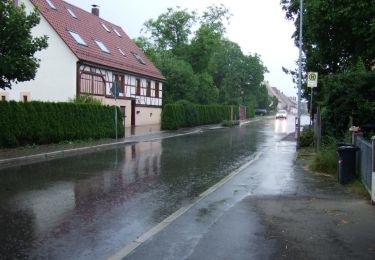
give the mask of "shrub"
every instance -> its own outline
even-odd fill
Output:
[[[300,147],[307,147],[312,145],[314,140],[314,133],[312,128],[310,127],[303,127],[303,129],[300,135]]]
[[[240,121],[238,120],[223,120],[221,124],[222,126],[229,127],[233,126],[241,124],[240,123]]]
[[[194,105],[187,101],[180,101],[174,104],[169,104],[165,105],[162,112],[161,121],[161,128],[170,130],[184,127],[188,127],[207,124],[212,124],[219,123],[225,119],[229,120],[230,118],[231,110],[230,106],[216,105]]]
[[[315,171],[322,172],[330,174],[336,174],[337,168],[337,157],[336,146],[336,142],[332,142],[322,146],[313,159],[310,165],[309,164],[310,169]]]
[[[9,102],[0,102],[0,147],[13,147],[21,145],[34,144],[41,144],[56,143],[68,140],[80,140],[106,138],[115,137],[114,121],[113,117],[114,111],[114,107],[89,104],[61,103],[39,102],[34,101],[25,103]],[[124,132],[120,110],[118,108],[118,136],[123,137]]]

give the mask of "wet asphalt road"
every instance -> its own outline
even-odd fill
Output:
[[[294,128],[293,117],[287,121],[271,119],[252,123],[242,127],[207,130],[198,133],[149,142],[141,142],[119,148],[83,155],[5,169],[0,171],[0,230],[0,258],[5,259],[23,258],[40,259],[102,259],[110,256],[183,206],[193,202],[197,196],[247,161],[257,152],[261,151],[274,144]]]

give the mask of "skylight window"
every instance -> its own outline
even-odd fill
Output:
[[[71,9],[67,8],[66,8],[68,12],[73,18],[77,19],[77,17],[73,11]]]
[[[131,52],[134,57],[135,57],[138,62],[144,65],[146,65],[146,64],[142,58],[136,53],[135,52]]]
[[[109,32],[110,32],[109,28],[103,23],[101,23],[101,24],[106,31]]]
[[[98,46],[103,52],[110,53],[110,52],[104,44],[104,43],[99,40],[95,39],[94,40],[95,42]]]
[[[84,45],[87,46],[87,43],[83,40],[79,34],[70,30],[67,31],[70,33],[70,34],[78,44]]]
[[[124,56],[126,57],[126,55],[122,49],[120,48],[118,48],[119,52]]]
[[[121,34],[115,29],[117,28],[112,27],[113,31],[115,32],[117,36],[121,37]]]
[[[57,9],[53,3],[49,0],[46,0],[46,1],[51,8],[57,10]]]

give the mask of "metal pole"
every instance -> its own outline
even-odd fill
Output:
[[[117,82],[115,82],[115,86],[114,90],[115,94],[114,97],[115,95],[115,128],[116,142],[117,144],[118,138],[117,122]]]
[[[303,16],[303,0],[300,0],[300,21],[299,40],[299,66],[298,89],[298,118],[297,123],[298,121],[297,134],[297,147],[295,148],[299,149],[300,147],[300,133],[301,113],[301,94],[302,74],[302,36]]]
[[[313,87],[311,87],[311,92],[310,107],[310,124],[312,127],[313,123],[314,116],[313,111],[313,102],[312,104],[313,100]]]

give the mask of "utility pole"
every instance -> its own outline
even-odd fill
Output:
[[[295,148],[299,149],[300,147],[300,134],[301,114],[301,95],[302,75],[302,36],[303,16],[303,0],[300,0],[300,16],[299,45],[299,62],[298,85],[298,104],[297,111],[298,109],[297,130],[296,128],[297,134],[297,147]]]

